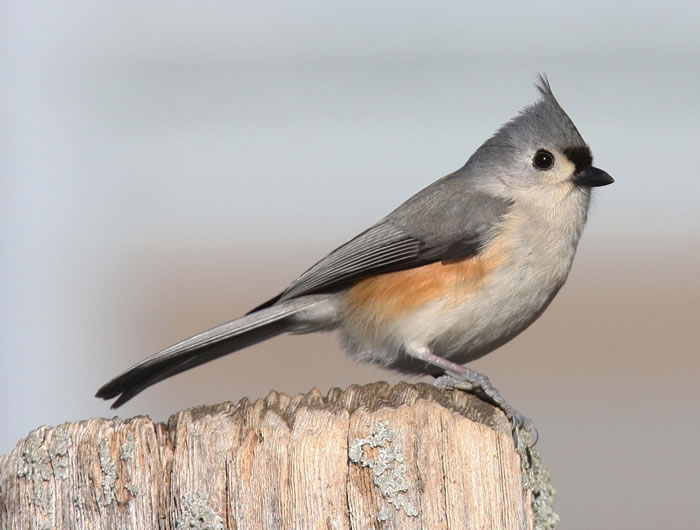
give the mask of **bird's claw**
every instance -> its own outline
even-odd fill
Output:
[[[509,410],[503,410],[511,425],[511,429],[514,442],[516,448],[520,447],[522,434],[524,431],[528,437],[523,441],[526,447],[533,447],[537,442],[539,438],[539,434],[533,420],[523,415],[511,407],[508,407]]]
[[[537,443],[539,436],[537,429],[533,421],[510,406],[491,383],[487,377],[474,371],[468,379],[459,378],[449,375],[444,375],[436,378],[433,382],[434,386],[444,389],[457,389],[472,393],[489,402],[503,411],[510,424],[515,448],[520,448],[522,432],[526,433],[527,440],[523,440],[525,447],[532,447]]]

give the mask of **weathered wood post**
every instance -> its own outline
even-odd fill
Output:
[[[376,384],[331,390],[325,398],[317,390],[293,397],[273,392],[265,399],[186,410],[173,415],[166,425],[142,416],[130,419],[95,419],[36,429],[8,455],[0,456],[0,529],[59,528],[111,529],[131,528],[342,529],[479,528],[489,529],[552,528],[557,521],[551,505],[553,491],[535,450],[514,449],[507,422],[500,411],[463,392],[442,391],[425,384]]]

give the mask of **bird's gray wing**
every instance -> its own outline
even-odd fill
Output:
[[[439,180],[415,195],[378,223],[329,254],[305,272],[288,286],[282,293],[256,308],[252,312],[272,305],[277,302],[305,295],[334,291],[369,276],[426,265],[437,261],[450,262],[476,255],[493,230],[511,205],[507,202],[483,193],[466,192],[457,172]]]

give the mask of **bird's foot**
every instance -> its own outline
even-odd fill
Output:
[[[470,369],[463,367],[464,372],[460,373],[460,377],[445,375],[436,378],[433,382],[434,386],[444,389],[458,389],[474,394],[497,407],[503,411],[510,423],[514,442],[516,448],[520,447],[522,432],[528,433],[522,441],[526,446],[532,447],[538,442],[538,432],[533,421],[520,413],[506,402],[499,392],[485,375]]]

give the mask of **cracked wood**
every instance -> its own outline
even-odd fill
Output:
[[[293,397],[273,392],[265,399],[186,410],[173,415],[166,425],[143,417],[128,419],[95,419],[36,429],[8,455],[0,456],[0,527],[10,529],[39,528],[212,528],[250,529],[263,528],[403,529],[420,528],[533,528],[535,518],[521,463],[503,414],[469,394],[439,390],[426,384],[376,384],[331,390],[325,398],[316,390]]]

